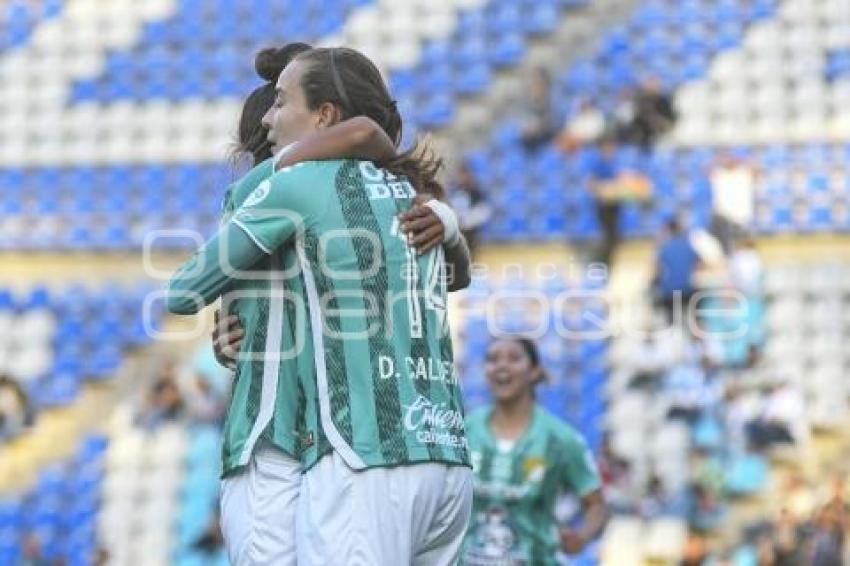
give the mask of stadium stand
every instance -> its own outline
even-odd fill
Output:
[[[15,0],[4,3],[0,17],[0,51],[25,43],[35,28],[41,23],[57,15],[62,10],[63,0],[41,0],[34,2],[23,0]]]
[[[0,290],[0,374],[7,375],[22,387],[33,411],[66,405],[73,402],[84,384],[110,378],[118,368],[126,351],[149,344],[151,340],[150,330],[158,328],[164,311],[155,305],[148,310],[147,321],[143,312],[143,303],[151,288],[147,283],[124,287],[114,284],[91,290],[79,284],[51,290],[44,286],[33,287],[25,294],[16,294],[6,288]]]
[[[30,491],[17,497],[0,499],[0,561],[5,564],[24,563],[37,557],[50,561],[62,559],[69,565],[81,566],[94,563],[98,547],[96,527],[104,475],[104,455],[108,442],[104,436],[93,435],[82,439],[74,456],[43,468]]]

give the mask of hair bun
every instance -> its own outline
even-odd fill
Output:
[[[257,75],[264,80],[270,82],[276,82],[278,77],[285,67],[300,53],[312,49],[310,45],[303,43],[293,42],[280,47],[271,47],[262,49],[256,54],[254,64]]]

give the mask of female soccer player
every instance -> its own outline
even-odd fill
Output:
[[[280,312],[286,297],[294,297],[292,309],[304,308],[304,316],[287,317],[290,335],[306,338],[293,351],[272,324],[266,336],[299,376],[297,395],[304,397],[304,425],[300,435],[304,473],[299,500],[297,546],[299,564],[452,564],[457,557],[471,506],[471,483],[461,401],[446,316],[446,287],[467,285],[469,274],[447,285],[442,247],[418,255],[399,228],[397,213],[410,207],[417,187],[432,188],[437,163],[410,151],[389,160],[384,168],[358,160],[312,161],[285,168],[258,186],[220,231],[173,277],[168,305],[173,312],[192,313],[219,295],[234,274],[262,262],[286,266],[293,253],[298,269],[294,277],[270,282],[280,294],[270,306]],[[396,142],[400,137],[402,122],[376,67],[361,54],[350,49],[316,49],[302,54],[286,67],[278,80],[274,107],[266,118],[275,147],[281,148],[356,115],[369,116]],[[444,246],[448,257],[468,252],[462,238]],[[260,415],[270,401],[259,399]],[[197,300],[188,300],[187,291],[195,292]],[[276,373],[263,374],[275,383]]]
[[[236,565],[269,564],[295,565],[295,514],[301,481],[300,442],[293,430],[298,428],[298,413],[302,410],[299,398],[292,393],[296,379],[292,366],[268,364],[269,330],[287,323],[282,313],[269,308],[272,304],[269,282],[237,279],[229,284],[224,294],[249,294],[227,303],[228,320],[238,325],[240,319],[248,330],[245,350],[253,360],[240,366],[232,359],[228,365],[237,371],[232,399],[224,434],[223,457],[224,476],[221,492],[221,526],[230,561]],[[307,44],[289,44],[283,47],[262,50],[255,58],[255,70],[267,83],[254,90],[245,101],[238,128],[239,140],[234,161],[248,157],[255,168],[228,189],[222,207],[224,222],[260,183],[272,175],[274,168],[268,132],[260,121],[273,103],[275,82],[280,73],[296,54],[311,49]],[[392,142],[375,123],[363,118],[357,118],[320,132],[293,148],[294,159],[320,159],[338,156],[359,155],[368,159],[378,159],[393,151]],[[265,399],[275,399],[261,415],[258,405]],[[264,377],[271,371],[278,373],[277,383]],[[278,327],[281,342],[287,338]]]
[[[193,269],[185,270],[176,277],[181,283],[171,288],[201,292],[204,304],[226,290],[250,294],[231,302],[248,331],[242,351],[253,355],[237,364],[237,380],[225,430],[224,463],[225,478],[222,489],[222,525],[231,559],[236,564],[268,563],[281,564],[294,563],[291,514],[295,506],[300,468],[290,455],[299,453],[303,442],[299,417],[305,411],[303,396],[297,391],[293,380],[298,368],[280,358],[296,344],[294,303],[287,304],[277,293],[291,293],[294,289],[278,282],[222,278],[220,255],[216,254],[192,265],[201,268],[197,277],[184,277]],[[370,157],[368,143],[376,141],[373,133],[363,133],[366,118],[355,118],[313,132],[301,138],[285,157],[306,159],[358,152]],[[232,188],[229,199],[235,208],[270,174],[272,160],[265,160]],[[231,266],[256,269],[257,262],[240,253],[238,246],[229,247]],[[186,306],[186,295],[168,300],[173,311],[188,312],[200,305]],[[285,271],[292,256],[281,253],[265,262]],[[256,103],[261,97],[251,95],[242,118],[257,116]],[[414,228],[435,224],[427,212],[416,219]],[[255,143],[251,152],[255,160],[263,157],[261,144]],[[253,128],[240,128],[243,140],[251,141]],[[426,231],[426,245],[433,239],[433,226]],[[394,155],[392,143],[388,141],[390,152]]]
[[[494,340],[486,355],[485,372],[494,403],[471,414],[466,421],[475,481],[473,514],[464,548],[462,564],[488,566],[507,564],[555,565],[557,550],[576,554],[603,529],[607,516],[597,471],[593,458],[584,441],[573,429],[536,403],[534,389],[544,376],[536,345],[525,337],[511,337]],[[556,497],[566,490],[580,498],[584,514],[584,525],[577,530],[559,527],[554,515]]]

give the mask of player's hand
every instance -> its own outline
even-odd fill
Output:
[[[586,541],[582,535],[576,531],[571,529],[560,529],[559,536],[561,549],[568,554],[577,554],[581,552],[586,545]]]
[[[409,243],[421,254],[426,253],[435,247],[442,244],[445,233],[445,228],[437,215],[428,207],[423,204],[435,197],[431,194],[423,193],[416,196],[410,209],[398,215],[400,223],[400,229],[403,234],[407,235]]]
[[[215,357],[219,364],[231,370],[236,370],[236,361],[243,337],[245,333],[240,324],[237,316],[231,315],[222,320],[220,318],[220,311],[216,310],[214,316],[215,325],[212,334],[212,340]]]

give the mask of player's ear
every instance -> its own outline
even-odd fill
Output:
[[[318,107],[316,114],[316,124],[317,128],[327,128],[339,122],[341,118],[340,112],[336,105],[330,102],[324,102]]]

